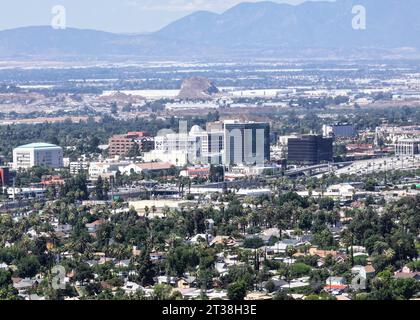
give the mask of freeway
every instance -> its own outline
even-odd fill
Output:
[[[290,177],[304,174],[320,178],[323,174],[331,172],[337,175],[346,174],[354,174],[359,175],[383,171],[420,169],[420,156],[407,158],[391,157],[368,160],[345,162],[321,164],[292,169],[284,172],[284,175]],[[221,182],[217,183],[206,183],[199,185],[193,185],[191,188],[191,193],[196,194],[211,192],[222,192],[227,189],[236,189],[251,193],[264,193],[268,191],[264,188],[267,182],[277,179],[283,176],[283,174],[279,174],[253,179]],[[177,186],[173,185],[165,185],[163,186],[144,187],[146,186],[127,188],[120,188],[112,193],[115,196],[120,196],[124,198],[134,198],[146,193],[155,196],[174,196],[179,194],[179,190]],[[188,186],[183,190],[188,193]]]
[[[309,175],[313,175],[315,173],[320,172],[324,173],[326,172],[330,172],[335,170],[338,168],[342,168],[350,165],[353,164],[353,160],[349,162],[343,162],[331,163],[321,164],[310,166],[289,170],[285,172],[285,176],[294,176],[299,175],[303,173],[305,173]]]
[[[401,170],[411,170],[420,169],[420,155],[410,157],[398,157],[398,156],[367,160],[355,161],[350,165],[344,168],[339,169],[334,171],[336,175],[348,174],[351,175],[358,175],[374,173],[379,172]],[[318,177],[322,177],[322,174],[316,176]]]

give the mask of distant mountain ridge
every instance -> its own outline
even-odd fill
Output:
[[[150,58],[167,58],[219,56],[274,56],[308,54],[328,55],[332,52],[350,52],[355,53],[369,49],[373,51],[392,50],[403,48],[402,52],[410,52],[420,50],[420,0],[338,0],[334,2],[307,2],[296,6],[270,2],[242,3],[220,14],[203,11],[194,13],[172,23],[155,33],[144,35],[126,35],[97,31],[68,28],[64,30],[55,30],[50,27],[29,27],[0,31],[0,58],[21,58],[34,56],[59,58],[87,56],[92,57],[127,56]],[[353,30],[352,25],[353,14],[351,9],[356,5],[362,5],[366,8],[367,30]]]
[[[197,12],[173,23],[162,29],[156,34],[171,39],[181,39],[197,43],[227,46],[253,46],[257,45],[267,47],[316,47],[329,48],[363,46],[402,47],[420,47],[420,20],[418,16],[420,12],[420,1],[414,0],[339,0],[335,2],[307,2],[296,6],[271,2],[243,3],[236,6],[219,15],[205,12]],[[354,17],[352,10],[355,5],[363,5],[366,9],[367,30],[353,30],[352,21]]]

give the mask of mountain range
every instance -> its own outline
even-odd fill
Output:
[[[85,57],[102,58],[107,57],[168,58],[251,57],[280,57],[356,55],[368,53],[373,56],[380,54],[408,55],[417,54],[420,48],[420,0],[338,0],[334,2],[306,2],[297,6],[270,2],[242,3],[220,14],[204,11],[194,13],[174,22],[154,33],[145,35],[130,35],[69,28],[62,30],[55,30],[48,26],[27,27],[0,31],[0,57],[24,59],[36,57],[60,59],[68,59]],[[355,5],[362,5],[366,10],[366,30],[354,30],[351,23],[355,15],[352,10]]]

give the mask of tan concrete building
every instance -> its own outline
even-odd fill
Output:
[[[153,149],[154,143],[153,139],[144,132],[130,132],[124,135],[116,135],[112,136],[109,140],[109,157],[122,156],[127,155],[136,143],[138,145],[141,152],[145,152],[149,151]]]

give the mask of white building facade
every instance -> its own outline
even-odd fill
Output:
[[[60,147],[55,145],[44,143],[34,143],[15,148],[13,151],[13,167],[16,169],[22,168],[23,169],[27,169],[31,168],[35,166],[39,166],[53,168],[63,168],[63,149]]]
[[[323,125],[322,132],[323,130],[323,135],[324,137],[328,137],[332,136],[338,138],[352,138],[356,136],[357,132],[355,126],[352,124],[342,123],[336,123],[338,124],[328,125]]]
[[[395,154],[398,156],[412,156],[419,155],[420,153],[420,139],[400,139],[395,145]]]
[[[223,164],[228,166],[237,165],[262,165],[270,159],[270,150],[269,137],[270,129],[268,123],[242,122],[230,120],[208,123],[205,131],[200,126],[193,126],[188,133],[185,124],[180,125],[180,133],[169,132],[158,135],[155,139],[155,149],[151,152],[145,154],[143,158],[147,161],[167,161],[178,167],[188,164],[194,164],[209,165],[207,164],[219,165]]]

